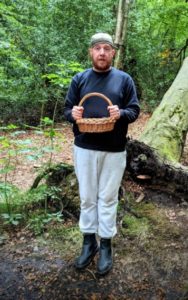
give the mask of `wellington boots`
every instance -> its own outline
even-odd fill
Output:
[[[84,237],[82,249],[81,254],[75,261],[75,267],[80,270],[85,268],[86,267],[90,264],[92,260],[95,256],[98,251],[98,244],[96,240],[95,234],[85,234]]]
[[[100,242],[99,258],[97,266],[97,273],[100,275],[104,275],[108,272],[109,272],[112,267],[113,264],[112,255],[111,239],[104,239],[102,238]]]

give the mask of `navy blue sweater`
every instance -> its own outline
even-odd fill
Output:
[[[134,83],[131,77],[126,73],[112,67],[109,71],[100,73],[95,71],[91,68],[75,75],[73,78],[66,97],[64,113],[66,119],[73,124],[73,130],[75,138],[75,145],[83,148],[103,151],[118,152],[125,150],[126,140],[126,136],[128,128],[128,124],[133,122],[137,119],[140,110]],[[96,92],[101,93],[108,97],[112,101],[113,105],[117,105],[120,109],[120,118],[116,121],[114,129],[112,131],[103,133],[80,133],[77,125],[72,116],[72,110],[73,106],[78,104],[85,94]],[[108,104],[104,100],[97,97],[91,97],[84,102],[84,117],[104,117],[108,116],[107,108]]]

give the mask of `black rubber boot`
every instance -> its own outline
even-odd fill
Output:
[[[82,249],[81,255],[75,260],[75,267],[80,270],[85,268],[86,267],[90,264],[92,260],[95,256],[98,251],[98,243],[97,243],[95,234],[85,234],[84,237]]]
[[[100,244],[99,257],[98,263],[97,266],[97,273],[100,275],[104,275],[110,271],[112,267],[113,263],[112,254],[111,239],[107,239],[101,238]]]

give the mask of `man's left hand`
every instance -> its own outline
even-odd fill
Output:
[[[116,105],[111,105],[113,106],[108,106],[108,110],[110,115],[110,117],[112,117],[116,120],[120,118],[120,110],[118,106]]]

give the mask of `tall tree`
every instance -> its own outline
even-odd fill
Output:
[[[128,163],[127,168],[134,178],[142,180],[147,180],[151,185],[164,190],[173,193],[177,192],[184,199],[188,199],[188,167],[180,165],[180,160],[185,142],[186,133],[188,132],[188,56],[184,61],[184,62],[172,85],[171,86],[164,96],[158,108],[154,112],[145,129],[138,141],[129,141],[127,146],[128,150]]]
[[[132,1],[128,0],[119,0],[117,14],[117,21],[116,26],[115,37],[114,42],[118,49],[116,53],[115,61],[114,62],[114,66],[119,69],[122,69],[123,67],[123,63],[125,46],[125,42],[127,35],[128,21],[128,17],[130,2]]]

